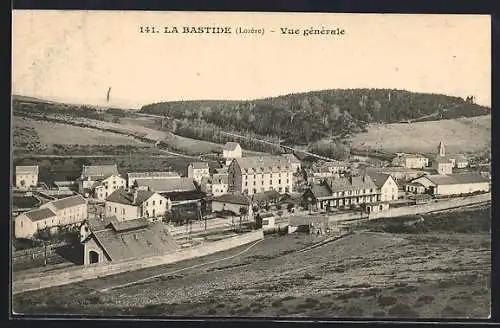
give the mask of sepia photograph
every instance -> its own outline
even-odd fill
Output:
[[[11,317],[49,317],[218,318],[413,320],[489,319],[491,310],[491,17],[487,15],[232,12],[12,10],[12,59],[10,228]]]

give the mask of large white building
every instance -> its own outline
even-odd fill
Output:
[[[15,234],[16,238],[31,238],[40,230],[48,228],[52,230],[58,227],[77,224],[87,219],[87,201],[80,195],[74,195],[76,196],[67,197],[49,202],[43,205],[38,209],[26,212],[15,218]]]
[[[122,189],[118,189],[106,198],[105,207],[105,216],[109,217],[113,216],[116,217],[118,221],[123,221],[132,220],[140,218],[145,218],[154,221],[158,218],[161,218],[165,213],[171,209],[170,200],[157,193],[147,190],[142,190],[134,189],[130,191]]]
[[[210,195],[217,196],[222,195],[228,193],[228,170],[225,168],[219,168],[221,169],[216,169],[210,178],[204,177],[201,182],[201,191],[205,193]]]
[[[447,196],[467,194],[478,192],[486,192],[490,191],[490,180],[478,174],[474,173],[466,173],[462,174],[438,175],[431,175],[423,176],[412,181],[413,184],[418,184],[422,185],[427,193],[437,196]]]
[[[251,157],[245,157],[233,160],[228,168],[228,184],[230,193],[241,193],[249,195],[264,192],[270,190],[274,190],[280,193],[290,193],[293,189],[293,175],[294,171],[290,159],[282,156],[255,156]]]
[[[38,183],[39,166],[16,166],[15,173],[15,186],[20,189],[28,189],[31,187],[36,187]]]
[[[426,167],[430,164],[428,158],[422,155],[418,154],[412,154],[400,153],[393,159],[392,164],[395,166],[397,166],[414,169],[421,169]]]
[[[116,175],[112,175],[95,184],[93,194],[96,199],[104,201],[108,196],[116,190],[120,188],[126,188],[126,180],[121,177],[122,176]]]

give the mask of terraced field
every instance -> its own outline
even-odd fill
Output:
[[[200,259],[113,276],[86,282],[16,295],[13,305],[17,312],[34,313],[114,315],[189,316],[297,317],[307,316],[327,318],[331,317],[487,318],[490,313],[490,286],[491,252],[489,229],[489,207],[425,217],[426,222],[436,229],[435,233],[418,231],[387,233],[369,226],[359,226],[357,233],[306,252],[296,252],[319,240],[315,237],[298,234],[279,237],[271,236],[240,255],[229,260],[213,263],[213,259],[219,259],[240,252],[242,248]],[[112,287],[161,273],[165,275],[121,288]],[[443,228],[444,215],[448,215],[451,223]],[[190,270],[192,264],[207,263]]]

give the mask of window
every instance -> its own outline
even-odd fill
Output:
[[[253,181],[253,185],[255,186],[256,185],[256,181]]]
[[[154,199],[152,205],[155,206],[155,202]]]
[[[287,184],[289,184],[289,179],[287,179]]]
[[[245,186],[248,186],[248,182],[245,182]]]
[[[278,184],[281,184],[281,179],[279,179],[278,182]]]
[[[148,206],[148,202],[146,202],[145,205]]]
[[[117,208],[115,206],[114,210],[115,214],[117,212]]]
[[[126,214],[125,213],[125,209],[123,207],[122,211],[122,215]]]
[[[23,227],[23,221],[21,220],[20,222],[20,226]]]
[[[269,184],[272,185],[272,180],[269,180]]]
[[[161,201],[160,199],[159,204],[162,205],[162,200]]]
[[[258,192],[257,191],[254,187],[253,192],[254,194]]]
[[[270,179],[272,179],[272,172],[270,175]]]
[[[116,184],[116,181],[114,179],[113,184]]]

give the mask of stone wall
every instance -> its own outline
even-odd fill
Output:
[[[86,266],[79,266],[43,274],[33,274],[20,277],[13,277],[13,294],[56,286],[64,285],[80,281],[98,278],[115,274],[132,271],[155,266],[173,263],[194,258],[200,257],[227,250],[254,242],[264,238],[262,230],[258,230],[249,233],[213,242],[203,244],[199,246],[175,251],[164,255],[131,261],[103,263]]]

